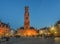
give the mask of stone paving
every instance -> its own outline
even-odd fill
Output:
[[[60,41],[57,42],[53,39],[46,39],[42,38],[44,39],[38,38],[10,38],[10,40],[8,41],[2,40],[4,41],[0,41],[0,44],[58,44],[56,43],[60,44]]]

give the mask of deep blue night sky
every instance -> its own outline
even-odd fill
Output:
[[[1,20],[6,23],[9,23],[10,26],[15,29],[19,27],[24,26],[24,8],[27,4],[29,6],[29,10],[30,14],[29,12],[30,16],[30,25],[36,28],[40,28],[48,26],[54,25],[56,21],[60,19],[60,1],[58,0],[0,0],[0,20]]]

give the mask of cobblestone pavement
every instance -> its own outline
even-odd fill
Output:
[[[8,41],[1,41],[0,44],[60,44],[60,39],[58,42],[53,39],[47,39],[35,38],[10,38],[10,40]]]

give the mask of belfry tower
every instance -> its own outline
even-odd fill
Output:
[[[30,25],[29,14],[29,7],[27,6],[25,6],[25,10],[24,19],[24,29],[30,29]]]

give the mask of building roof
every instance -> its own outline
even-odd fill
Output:
[[[60,24],[60,20],[58,20],[55,25],[56,26]]]
[[[24,27],[20,27],[19,29],[24,29]]]
[[[56,24],[60,24],[60,20],[58,20]]]
[[[3,23],[1,20],[0,22],[0,26],[1,24],[4,28],[4,26],[9,27],[10,27],[9,24]]]
[[[41,30],[46,30],[50,28],[48,27],[44,27],[44,28],[39,29]]]
[[[34,27],[30,27],[30,29],[36,29]],[[20,27],[19,29],[24,29],[24,27]]]

